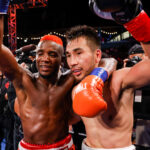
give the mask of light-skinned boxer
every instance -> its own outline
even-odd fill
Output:
[[[95,38],[97,34],[94,28],[84,25],[71,28],[66,34],[67,41],[66,50],[67,62],[76,80],[81,81],[73,90],[72,95],[74,110],[78,115],[80,115],[84,123],[87,137],[83,141],[82,146],[82,150],[105,150],[103,149],[134,150],[135,148],[131,139],[133,124],[133,102],[134,90],[138,88],[146,85],[150,83],[150,60],[146,60],[139,63],[130,69],[131,68],[124,68],[113,72],[109,79],[104,82],[98,79],[99,75],[96,70],[97,70],[98,64],[101,58],[100,51],[100,47],[99,40]],[[101,98],[102,94],[107,105],[107,109],[103,109],[103,112],[97,110],[96,105],[91,105],[92,101],[96,104],[104,100]],[[144,44],[143,42],[143,47],[146,49],[150,48],[150,44]],[[102,90],[103,85],[104,85],[104,89]],[[90,87],[90,89],[86,87]],[[101,83],[101,85],[98,84]]]

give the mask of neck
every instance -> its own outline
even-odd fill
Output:
[[[51,85],[49,84],[53,85],[57,83],[58,78],[58,74],[52,74],[48,76],[44,76],[40,74],[39,73],[38,79],[41,81],[39,82],[43,82],[41,83],[47,86]]]

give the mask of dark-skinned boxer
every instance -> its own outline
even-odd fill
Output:
[[[20,67],[17,63],[13,55],[8,48],[2,45],[3,33],[3,14],[6,14],[9,1],[3,0],[5,1],[0,1],[0,56],[0,67],[3,72],[8,78],[12,81],[15,88],[19,106],[19,111],[23,129],[24,134],[24,138],[20,141],[19,146],[19,150],[26,149],[66,149],[70,150],[74,149],[73,141],[70,134],[68,134],[68,128],[72,118],[71,113],[71,106],[72,102],[69,98],[68,92],[70,91],[72,86],[74,82],[74,78],[72,76],[68,75],[58,80],[57,76],[59,68],[61,61],[61,57],[63,53],[63,45],[62,41],[59,37],[51,35],[52,36],[44,36],[40,41],[37,47],[37,51],[36,58],[38,71],[39,73],[37,77],[30,74]]]
[[[16,105],[17,110],[21,120],[24,136],[24,138],[20,141],[19,146],[19,150],[38,149],[51,150],[70,150],[74,149],[73,141],[70,134],[68,134],[68,130],[69,124],[76,122],[77,119],[72,110],[72,103],[70,95],[72,87],[74,83],[74,77],[70,74],[62,76],[58,79],[58,73],[60,66],[61,62],[61,58],[63,54],[63,44],[62,40],[58,37],[53,35],[47,35],[41,38],[36,50],[36,65],[39,73],[35,76],[26,70],[19,66],[14,57],[9,49],[2,44],[3,34],[3,14],[6,14],[9,2],[8,0],[0,1],[0,68],[3,72],[12,82],[16,91],[17,98]]]

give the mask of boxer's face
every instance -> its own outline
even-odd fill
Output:
[[[97,61],[98,63],[97,56],[97,50],[93,51],[90,48],[87,44],[87,42],[85,38],[84,37],[80,37],[76,39],[69,42],[66,47],[66,52],[67,62],[69,67],[72,71],[73,74],[77,81],[79,81],[81,80],[87,75],[96,67],[97,67]]]
[[[37,65],[36,63],[39,72],[41,76],[46,77],[50,76],[50,75],[58,73],[58,70],[61,62],[61,58],[62,54],[60,46],[54,42],[50,41],[43,41],[39,43],[37,49],[36,57],[36,61]]]

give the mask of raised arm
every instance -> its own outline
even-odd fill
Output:
[[[89,0],[89,5],[93,12],[98,16],[105,19],[113,20],[117,23],[123,25],[131,34],[138,42],[140,42],[145,52],[149,57],[150,59],[150,51],[149,47],[150,37],[150,18],[142,8],[143,8],[142,4],[140,0],[98,0],[93,0],[95,1]]]
[[[95,14],[105,19],[113,20],[117,23],[123,25],[131,34],[138,42],[140,42],[144,50],[146,55],[150,56],[150,18],[142,8],[142,3],[138,0],[116,0],[114,3],[114,0],[105,0],[105,4],[103,0],[97,0],[93,1],[89,0],[89,3],[90,7]],[[122,89],[130,88],[130,87],[135,89],[147,85],[145,84],[150,84],[150,60],[145,60],[132,67],[131,69],[123,80],[122,83]],[[118,3],[115,3],[116,1],[121,2],[116,5]]]
[[[131,88],[135,89],[140,88],[146,85],[150,84],[150,59],[146,59],[148,60],[144,60],[138,63],[132,67],[131,68],[130,70],[126,75],[122,82],[122,90],[129,88]]]
[[[150,42],[145,42],[147,43],[142,42],[140,43],[145,53],[145,55],[149,57],[150,60]]]
[[[3,45],[3,28],[4,24],[3,22],[4,18],[3,13],[4,15],[4,12],[0,12],[0,69],[10,80],[14,80],[15,79],[20,80],[21,76],[21,72],[19,68],[19,66],[16,61],[15,58],[9,49]],[[3,11],[2,5],[4,5],[4,6],[8,4],[5,4],[9,2],[5,0],[3,2],[5,3],[0,2],[1,3],[0,10],[1,11]],[[6,11],[5,12],[6,14]]]

